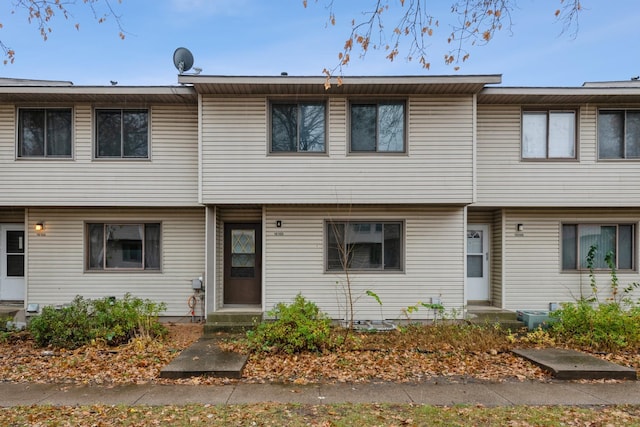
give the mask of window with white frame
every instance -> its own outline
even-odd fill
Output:
[[[321,102],[309,102],[287,103],[273,102],[271,106],[271,115],[270,120],[271,124],[270,147],[270,153],[325,153],[325,104]]]
[[[18,113],[18,121],[17,156],[23,158],[70,158],[72,154],[72,108],[19,108]]]
[[[403,241],[402,222],[388,222],[348,221],[344,222],[326,221],[326,271],[343,271],[347,269],[357,271],[402,271]]]
[[[598,113],[598,155],[599,159],[640,159],[640,110],[600,110]]]
[[[160,240],[161,228],[160,223],[87,223],[87,270],[159,270],[161,251]]]
[[[95,154],[96,158],[124,158],[145,159],[149,158],[149,114],[147,109],[95,109],[95,133],[96,147]]]
[[[608,267],[605,257],[610,253],[616,269],[621,270],[631,270],[635,269],[634,261],[635,257],[635,224],[562,224],[562,270],[583,270],[588,269],[587,257],[591,248],[596,247],[596,254],[593,260],[593,268],[598,269],[607,269]]]
[[[544,111],[524,111],[522,115],[522,159],[576,159],[576,111]]]
[[[350,107],[350,152],[357,153],[375,152],[382,153],[401,153],[406,152],[405,135],[405,102],[378,102],[376,103],[352,103]]]

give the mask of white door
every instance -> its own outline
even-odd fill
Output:
[[[490,301],[489,267],[489,225],[483,225],[469,224],[467,228],[466,248],[467,256],[466,276],[467,278],[467,300],[478,301]]]
[[[23,301],[25,296],[24,274],[25,266],[25,243],[24,226],[21,224],[0,224],[0,300],[5,301]]]

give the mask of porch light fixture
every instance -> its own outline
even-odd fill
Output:
[[[516,227],[516,230],[519,232],[523,232],[524,230],[524,224],[520,223],[518,223]]]
[[[39,222],[35,224],[35,231],[38,232],[43,232],[44,230],[44,224],[43,222]]]

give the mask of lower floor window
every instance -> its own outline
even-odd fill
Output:
[[[326,226],[326,255],[328,271],[340,271],[345,269],[354,270],[371,271],[402,270],[402,222],[339,222],[327,221]]]
[[[88,253],[87,266],[88,270],[160,270],[160,223],[129,224],[99,223],[87,223]]]
[[[635,255],[635,226],[631,224],[562,224],[562,270],[579,270],[588,268],[587,257],[591,248],[596,247],[596,254],[593,260],[593,268],[598,269],[607,269],[606,255],[611,252],[613,256],[612,260],[616,268],[620,270],[633,270]]]

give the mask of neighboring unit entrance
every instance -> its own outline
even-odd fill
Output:
[[[261,267],[262,263],[261,256],[262,252],[261,243],[261,223],[225,223],[224,230],[224,295],[223,300],[224,304],[261,304],[262,291],[261,286]]]
[[[489,225],[482,225],[470,224],[467,228],[466,248],[467,254],[467,300],[476,301],[486,301],[490,300],[489,272],[489,252],[488,243]]]
[[[24,226],[21,224],[0,224],[0,301],[23,301],[25,296],[24,274],[25,270],[25,245]]]

